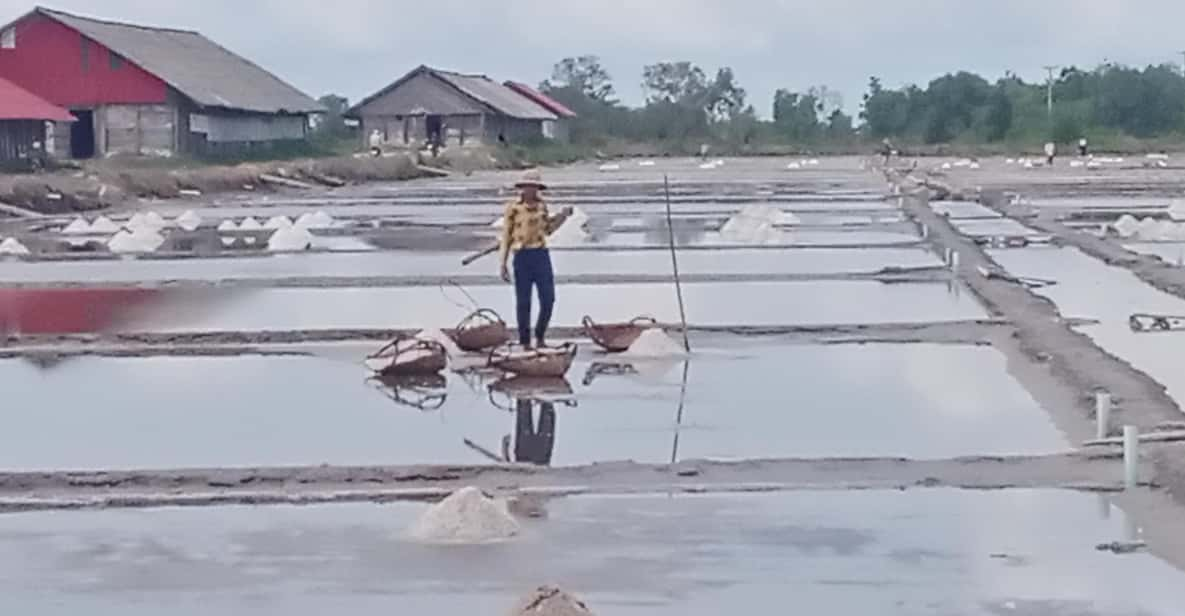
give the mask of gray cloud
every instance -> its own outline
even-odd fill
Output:
[[[731,65],[761,113],[768,113],[773,91],[781,86],[799,90],[823,83],[844,93],[846,107],[855,111],[870,75],[879,75],[887,84],[922,83],[951,70],[968,69],[996,78],[1009,69],[1029,79],[1040,79],[1042,64],[1094,65],[1105,59],[1134,64],[1180,62],[1176,28],[1185,16],[1185,4],[1171,0],[994,0],[988,3],[953,0],[732,0],[502,0],[494,4],[472,0],[407,1],[403,0],[204,0],[200,3],[162,0],[56,0],[54,8],[113,19],[197,29],[315,95],[337,91],[355,100],[377,89],[420,63],[536,83],[548,75],[551,65],[564,55],[600,54],[626,102],[640,102],[640,67],[656,60],[688,59],[710,69]],[[0,0],[0,14],[15,18],[31,6],[18,0]]]

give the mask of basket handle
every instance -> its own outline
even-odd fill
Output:
[[[649,327],[654,327],[658,325],[657,319],[649,316],[638,316],[629,322],[630,325],[639,326],[645,325]]]

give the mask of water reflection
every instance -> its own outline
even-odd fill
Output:
[[[501,461],[542,466],[550,466],[554,451],[557,420],[556,404],[575,409],[578,405],[572,387],[565,378],[544,378],[512,377],[497,381],[489,387],[489,400],[496,409],[513,413],[515,417],[513,438],[509,433],[503,437],[501,443]],[[500,397],[510,399],[509,403],[501,402]]]
[[[447,400],[447,378],[437,373],[430,375],[406,376],[373,376],[366,381],[397,404],[423,411],[432,411],[440,409]]]

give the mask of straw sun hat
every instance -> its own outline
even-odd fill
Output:
[[[541,190],[546,190],[547,186],[543,182],[541,173],[536,169],[531,169],[524,171],[520,178],[515,184],[515,188],[522,188],[528,186],[533,186]]]

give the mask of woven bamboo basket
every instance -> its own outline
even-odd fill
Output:
[[[447,351],[443,345],[435,341],[410,338],[401,338],[393,341],[366,359],[367,366],[382,376],[417,376],[437,374],[447,367]]]
[[[516,345],[506,345],[491,352],[489,362],[491,366],[505,372],[524,377],[563,377],[570,369],[576,356],[577,346],[571,342],[564,345],[539,349],[524,349]]]
[[[468,352],[485,352],[503,345],[510,340],[510,334],[504,321],[496,312],[490,309],[479,309],[465,318],[448,334],[461,350]]]
[[[618,323],[598,324],[593,321],[590,316],[585,316],[582,321],[586,335],[595,343],[606,351],[612,353],[619,353],[628,350],[638,339],[644,331],[657,326],[657,321],[650,317],[640,316],[626,323]]]

